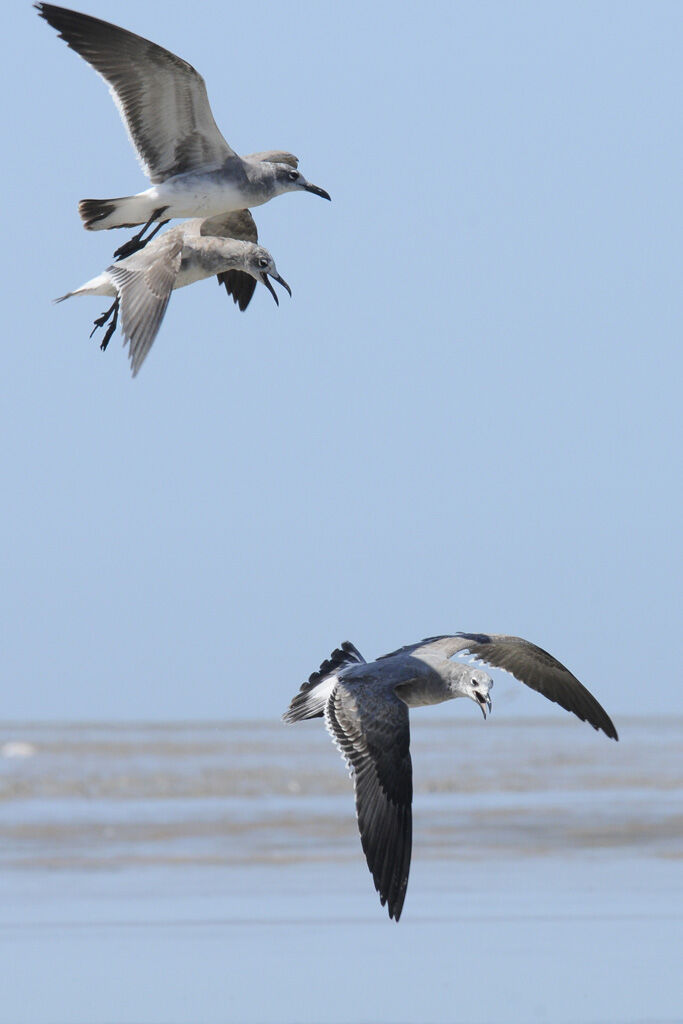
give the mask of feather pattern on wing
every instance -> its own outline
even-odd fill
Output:
[[[218,168],[235,154],[224,139],[213,118],[204,80],[189,63],[153,42],[101,19],[46,3],[37,3],[38,12],[78,54],[82,56],[107,83],[147,176],[155,185],[175,175],[198,169]]]
[[[390,917],[399,921],[408,883],[412,841],[412,767],[409,749],[410,737],[408,708],[392,691],[380,690],[359,682],[347,684],[340,680],[334,688],[325,708],[326,726],[349,766],[354,783],[358,824],[363,850],[382,904],[387,904]]]
[[[137,374],[153,343],[165,314],[173,287],[182,262],[183,238],[181,229],[173,229],[164,236],[163,243],[155,247],[152,260],[145,250],[107,269],[119,294],[122,331],[129,344],[129,355],[133,378]]]

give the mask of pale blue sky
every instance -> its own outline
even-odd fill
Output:
[[[554,652],[589,686],[612,714],[683,710],[676,646],[680,623],[680,404],[683,7],[678,3],[642,4],[225,4],[81,0],[78,6],[154,39],[192,62],[205,77],[216,121],[240,153],[280,146],[298,153],[304,175],[332,193],[331,205],[309,195],[287,195],[256,211],[261,236],[295,293],[277,308],[262,287],[243,316],[211,280],[176,293],[149,359],[133,382],[117,335],[104,355],[87,335],[104,302],[87,298],[54,307],[49,300],[104,269],[125,232],[84,233],[76,212],[77,199],[139,192],[146,184],[104,84],[25,3],[6,11],[8,82],[3,119],[13,145],[2,166],[5,228],[2,407],[3,718],[233,718],[278,716],[301,681],[340,641],[351,638],[368,657],[433,633],[461,630],[517,632]],[[494,690],[494,713],[562,713],[504,676]]]

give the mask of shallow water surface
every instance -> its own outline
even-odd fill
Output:
[[[680,956],[683,937],[683,722],[652,718],[621,722],[621,743],[610,743],[585,726],[565,719],[479,723],[414,717],[412,743],[415,778],[413,865],[401,924],[390,922],[374,891],[356,834],[351,787],[344,768],[319,721],[288,728],[275,724],[215,725],[16,725],[0,727],[0,962],[3,976],[0,1021],[15,1024],[171,1024],[229,1022],[248,1024],[388,1024],[444,1022],[658,1022],[683,1020]]]

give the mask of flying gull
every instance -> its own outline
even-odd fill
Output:
[[[156,337],[173,290],[216,275],[243,310],[248,305],[257,281],[261,281],[279,303],[269,275],[291,293],[289,286],[278,273],[273,258],[266,249],[245,238],[254,236],[256,230],[249,210],[244,210],[208,219],[193,219],[171,228],[143,249],[119,261],[80,287],[55,300],[59,302],[76,295],[103,295],[116,297],[113,306],[96,320],[93,331],[111,321],[100,347],[105,349],[116,328],[120,311],[124,341],[128,341],[132,375],[136,376]]]
[[[330,200],[328,192],[308,182],[298,170],[298,158],[278,149],[239,157],[226,142],[213,119],[204,80],[190,64],[157,44],[98,18],[47,3],[35,3],[38,12],[76,52],[80,55],[106,80],[151,188],[136,195],[102,200],[84,199],[79,204],[79,212],[87,230],[96,230],[143,225],[142,230],[114,254],[125,257],[143,246],[143,234],[154,222],[187,217],[209,217],[263,204],[283,192],[304,190]]]
[[[569,670],[544,650],[523,639],[507,635],[460,633],[429,638],[399,649],[368,664],[351,642],[344,642],[301,687],[283,718],[287,723],[323,716],[330,735],[348,764],[354,783],[357,817],[362,846],[382,905],[387,904],[390,918],[399,920],[407,889],[412,843],[412,767],[409,749],[409,709],[463,697],[476,701],[484,716],[491,707],[492,678],[484,671],[449,659],[458,653],[469,653],[475,660],[507,671],[522,682],[615,740],[619,739],[613,723],[599,703]]]

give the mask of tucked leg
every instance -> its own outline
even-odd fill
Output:
[[[155,210],[141,230],[128,241],[118,248],[114,253],[114,258],[120,260],[142,249],[169,220],[161,221],[151,233],[148,237],[143,239],[143,235],[147,230],[165,211],[169,207],[165,206]]]

